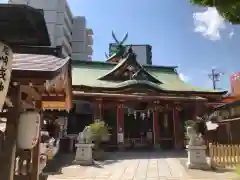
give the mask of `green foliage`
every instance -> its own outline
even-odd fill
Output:
[[[233,24],[240,24],[240,0],[189,0],[191,4],[196,5],[202,6],[205,7],[216,7],[216,8],[221,16],[222,16],[227,20]]]
[[[208,7],[213,7],[214,5],[214,0],[189,0],[191,4],[196,5],[198,5]]]
[[[95,144],[98,144],[104,141],[108,141],[109,139],[109,135],[108,126],[102,121],[100,121],[96,120],[95,122],[89,125],[91,133],[91,140],[94,141]]]
[[[237,174],[240,175],[240,165],[237,165],[236,170]]]

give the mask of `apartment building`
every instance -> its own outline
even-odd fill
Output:
[[[82,16],[78,16],[73,19],[72,38],[72,59],[75,60],[86,60],[86,59],[90,61],[92,60],[93,48],[92,50],[93,40],[93,33],[92,29],[88,28],[86,28],[86,18]]]
[[[71,56],[73,60],[90,60],[93,53],[92,49],[93,41],[93,31],[86,27],[86,17],[74,17],[68,4],[67,0],[9,0],[9,3],[20,4],[27,4],[35,8],[44,9],[44,15],[49,34],[51,41],[53,47],[59,46],[63,46],[62,47],[63,56]]]

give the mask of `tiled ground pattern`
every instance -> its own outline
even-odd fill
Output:
[[[206,172],[193,170],[189,171],[185,169],[177,157],[169,157],[165,154],[166,155],[156,155],[156,153],[136,153],[128,153],[120,154],[122,153],[112,154],[112,159],[101,163],[94,166],[87,167],[76,165],[72,165],[63,167],[60,174],[53,175],[49,175],[48,180],[112,180],[186,180],[195,179],[202,180],[200,179],[209,180],[222,180],[233,179],[234,173],[225,172],[223,173]]]

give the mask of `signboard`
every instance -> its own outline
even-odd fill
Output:
[[[42,108],[45,109],[60,109],[65,110],[66,109],[66,105],[65,101],[42,101]]]
[[[0,42],[0,109],[1,111],[5,102],[6,96],[8,91],[9,85],[11,78],[12,67],[13,53],[10,47],[5,44],[2,42]]]

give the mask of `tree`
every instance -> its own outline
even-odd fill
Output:
[[[191,4],[195,5],[199,5],[205,7],[214,7],[218,10],[219,14],[225,18],[227,20],[233,24],[240,24],[240,0],[189,0]]]

